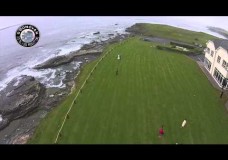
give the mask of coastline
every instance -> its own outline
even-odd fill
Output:
[[[9,122],[7,126],[0,130],[0,143],[5,144],[25,144],[34,132],[40,121],[51,111],[56,107],[62,102],[74,91],[77,86],[77,78],[80,73],[81,69],[87,64],[97,59],[102,53],[105,48],[110,44],[115,43],[128,37],[128,34],[122,34],[115,37],[116,38],[109,39],[105,41],[99,42],[93,42],[89,44],[84,45],[79,51],[73,52],[66,56],[61,56],[61,58],[55,57],[41,64],[37,67],[35,69],[55,68],[60,66],[64,68],[72,68],[71,63],[74,62],[81,62],[79,67],[71,72],[67,72],[65,77],[63,81],[66,86],[65,88],[49,88],[45,87],[45,92],[42,97],[39,98],[40,103],[24,115],[21,115],[15,119],[13,119]],[[53,62],[57,62],[53,66]],[[3,119],[5,118],[3,114]],[[0,110],[0,114],[2,113]]]
[[[130,34],[119,34],[113,38],[109,38],[108,40],[97,42],[94,41],[89,44],[85,44],[80,50],[71,52],[68,54],[54,57],[40,64],[36,65],[33,69],[39,70],[48,69],[55,69],[61,67],[62,70],[58,71],[56,75],[61,74],[64,72],[66,76],[62,80],[65,86],[64,88],[53,87],[49,88],[44,86],[45,92],[42,96],[34,100],[40,101],[38,105],[31,109],[30,111],[23,115],[20,115],[16,118],[10,120],[5,128],[1,129],[1,120],[0,123],[0,143],[7,144],[22,144],[27,143],[28,139],[30,139],[41,120],[46,117],[47,114],[62,103],[68,96],[74,92],[78,85],[77,84],[78,75],[80,74],[85,65],[90,63],[99,58],[103,52],[105,48],[110,44],[118,42],[130,36],[134,36],[134,32],[130,32]],[[73,62],[80,62],[79,67],[75,70],[73,69],[74,65]],[[0,116],[3,120],[5,119],[4,114],[2,117],[2,112],[0,109]],[[68,71],[70,69],[73,70]]]

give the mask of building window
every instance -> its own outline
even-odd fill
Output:
[[[205,56],[204,63],[205,68],[207,68],[210,72],[211,67],[211,63]]]
[[[210,48],[207,48],[208,54],[210,54]]]
[[[217,68],[216,67],[213,75],[216,80],[220,85],[221,86],[225,86],[223,87],[227,88],[227,81],[225,77],[219,72]]]
[[[222,67],[226,69],[226,66],[227,64],[225,60],[223,60]]]
[[[213,58],[214,52],[214,51],[211,51],[211,55]]]
[[[219,55],[217,58],[217,62],[220,63],[221,57]]]

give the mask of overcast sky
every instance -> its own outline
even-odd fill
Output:
[[[206,25],[207,26],[215,26],[223,28],[228,30],[228,16],[190,16],[186,17],[182,16],[184,17],[175,17],[181,20],[185,20],[190,22],[189,23],[193,22],[197,24],[197,23]]]
[[[199,24],[199,25],[214,26],[223,28],[227,30],[228,30],[228,16],[189,16],[183,17],[185,16],[180,17],[176,17],[172,16],[168,17],[162,17],[162,16],[159,18],[168,18],[182,21],[196,25]],[[2,16],[1,18],[0,16],[0,29],[14,25],[28,23],[30,22],[43,21],[46,23],[48,23],[48,19],[52,19],[65,18],[63,17],[44,17],[46,16],[40,17],[28,17],[30,16],[20,17],[22,16],[13,17],[5,16],[7,17]],[[154,16],[150,17],[153,18],[153,17]],[[133,18],[135,17],[130,17]],[[148,18],[147,16],[146,18]]]

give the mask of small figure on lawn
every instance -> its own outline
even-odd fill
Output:
[[[118,68],[116,71],[116,75],[118,75]]]
[[[120,60],[121,58],[119,54],[118,55],[117,59]]]
[[[161,138],[164,134],[163,124],[162,126],[159,130],[159,138]]]
[[[181,128],[184,128],[187,122],[185,118],[184,121],[182,123]]]

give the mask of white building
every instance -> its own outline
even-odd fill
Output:
[[[207,47],[205,50],[205,54],[204,65],[205,67],[215,80],[221,88],[223,85],[226,90],[228,87],[227,79],[228,77],[228,40],[221,39],[217,39],[212,41],[210,40],[206,43]]]

